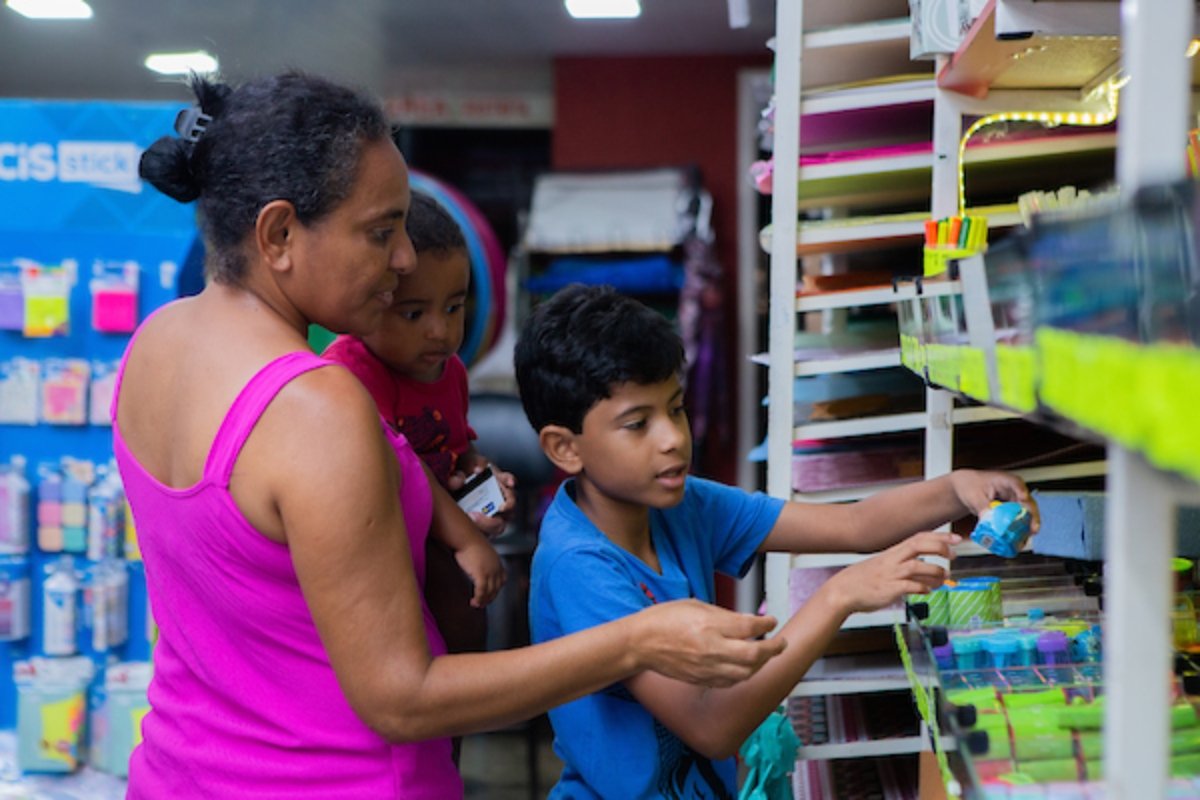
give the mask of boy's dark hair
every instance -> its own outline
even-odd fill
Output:
[[[466,249],[465,237],[459,225],[442,205],[426,192],[413,191],[406,224],[407,231],[416,253],[431,251],[442,255]]]
[[[234,87],[194,75],[190,82],[198,104],[182,112],[177,127],[181,136],[161,137],[142,154],[138,174],[171,198],[183,202],[196,201],[207,253],[207,267],[212,278],[219,283],[238,284],[247,267],[239,246],[254,226],[260,209],[273,200],[291,201],[302,224],[309,225],[327,215],[350,195],[364,145],[390,139],[390,128],[377,102],[351,89],[299,72],[289,72]]]
[[[530,424],[539,432],[548,425],[560,425],[580,434],[585,414],[599,402],[610,397],[614,388],[628,382],[645,385],[661,382],[682,371],[685,351],[680,337],[666,317],[631,298],[618,294],[612,287],[571,284],[534,308],[515,347],[514,363],[521,401]]]

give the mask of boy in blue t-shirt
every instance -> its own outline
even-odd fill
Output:
[[[964,471],[880,493],[853,505],[816,505],[788,502],[688,476],[692,441],[683,402],[681,341],[666,318],[609,288],[574,285],[534,308],[515,349],[515,366],[523,406],[548,458],[569,475],[545,516],[533,564],[530,610],[533,638],[539,643],[631,614],[655,603],[685,598],[714,602],[714,572],[741,576],[758,552],[884,552],[837,572],[777,633],[788,641],[786,649],[750,679],[727,688],[705,688],[647,672],[550,711],[556,751],[566,765],[551,798],[631,800],[642,798],[732,798],[736,795],[735,753],[745,738],[775,709],[829,643],[850,613],[881,608],[910,593],[926,592],[944,582],[944,570],[917,558],[924,555],[951,557],[957,535],[924,532],[969,513],[978,513],[995,500],[1017,500],[1037,511],[1021,479],[1004,473]]]

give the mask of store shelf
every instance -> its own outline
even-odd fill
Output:
[[[831,26],[807,31],[802,38],[802,47],[809,62],[804,70],[804,88],[808,89],[863,79],[878,75],[901,72],[912,68],[908,55],[911,27],[910,20],[906,17]]]
[[[796,312],[822,311],[843,308],[883,305],[919,297],[934,297],[961,293],[961,287],[958,281],[929,281],[923,283],[920,292],[914,283],[910,282],[895,286],[876,286],[837,291],[805,294],[797,295]]]
[[[929,77],[895,82],[807,92],[801,100],[800,108],[802,116],[811,116],[908,105],[932,102],[935,90],[934,77]]]
[[[905,152],[863,150],[829,154],[823,164],[813,159],[799,167],[800,194],[798,207],[803,210],[834,206],[858,207],[915,202],[928,196],[933,160],[931,145],[925,144],[919,152],[911,152],[913,146],[897,149]],[[1066,158],[1085,167],[1115,153],[1116,134],[1110,131],[1085,131],[1077,133],[1048,135],[1035,138],[974,144],[968,146],[965,159],[967,166],[966,181],[972,190],[986,191],[1009,186],[1048,167],[1062,169]]]
[[[799,222],[797,234],[797,255],[835,254],[908,244],[919,244],[924,235],[924,221],[929,218],[928,210],[905,213]],[[1014,226],[1021,221],[1015,204],[968,209],[968,214],[987,217],[990,229]],[[760,244],[766,252],[770,252],[772,228],[769,224],[760,232]]]
[[[842,626],[844,630],[890,626],[898,622],[905,622],[905,610],[901,605],[870,612],[862,612],[851,614]]]
[[[900,349],[895,348],[882,351],[872,351],[828,358],[803,360],[796,362],[794,374],[798,377],[809,377],[818,375],[870,370],[901,366]]]
[[[832,656],[827,656],[817,660],[793,690],[790,696],[831,696],[896,691],[905,691],[911,687],[897,652],[891,651]]]
[[[863,499],[881,491],[915,482],[916,479],[901,480],[861,485],[806,492],[802,491],[794,491],[791,496],[793,500],[800,502],[821,503],[833,503],[854,501]],[[838,553],[830,556],[837,557]]]
[[[800,440],[829,439],[918,430],[923,430],[929,419],[924,411],[898,414],[884,415],[799,425],[794,427],[794,438]],[[954,424],[967,424],[1017,418],[1011,411],[984,406],[956,408],[953,413]]]
[[[1095,28],[1089,22],[1088,3],[1057,3],[1065,13],[1060,21],[1060,30],[1054,35],[1038,33],[1018,38],[996,38],[996,0],[991,0],[969,30],[959,50],[949,58],[937,77],[938,87],[976,97],[985,97],[993,89],[1020,90],[1060,90],[1093,87],[1116,72],[1120,63],[1119,38],[1115,35],[1087,35]],[[1067,35],[1073,17],[1076,35]]]

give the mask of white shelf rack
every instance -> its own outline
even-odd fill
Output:
[[[900,366],[901,356],[899,348],[880,351],[871,351],[827,358],[809,359],[796,362],[794,370],[795,376],[801,377],[879,369]]]
[[[844,438],[877,434],[921,430],[926,427],[928,421],[927,412],[910,412],[898,414],[884,415],[796,425],[793,430],[794,439],[811,440]],[[1019,418],[1014,412],[988,406],[956,408],[952,411],[954,425],[969,424]]]
[[[884,305],[918,297],[936,297],[961,293],[961,284],[957,281],[929,281],[923,283],[920,292],[912,282],[906,282],[896,287],[888,286],[879,286],[840,291],[806,294],[797,297],[796,312],[807,312],[856,307]]]

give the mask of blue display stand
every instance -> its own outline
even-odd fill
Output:
[[[96,262],[137,263],[139,276],[138,319],[178,295],[178,272],[196,237],[194,208],[177,203],[140,181],[136,169],[142,150],[157,138],[170,132],[179,106],[175,104],[15,100],[0,100],[0,264],[27,260],[48,266],[74,262],[78,274],[69,296],[70,326],[68,335],[29,339],[20,331],[0,330],[0,362],[18,356],[37,360],[66,357],[111,361],[119,359],[128,341],[128,334],[101,333],[92,328],[89,282]],[[32,483],[37,463],[69,456],[101,462],[111,458],[111,430],[99,425],[39,425],[0,425],[0,462],[18,453],[26,456]]]

